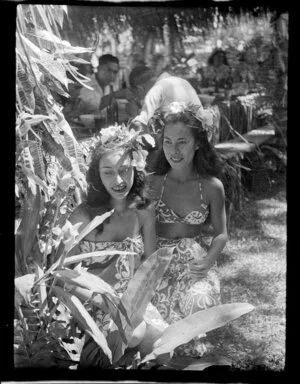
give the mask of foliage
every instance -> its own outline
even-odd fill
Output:
[[[86,336],[91,337],[112,367],[118,367],[118,363],[128,346],[137,345],[143,340],[144,353],[154,353],[153,357],[160,355],[156,349],[160,337],[167,345],[172,341],[171,349],[192,337],[197,332],[203,333],[209,330],[252,310],[252,305],[238,303],[224,307],[215,308],[214,322],[206,326],[212,319],[211,312],[204,311],[175,326],[178,331],[186,329],[186,321],[194,331],[183,338],[174,339],[172,331],[174,326],[168,327],[157,312],[161,327],[153,327],[153,318],[149,303],[152,295],[171,258],[173,250],[168,248],[160,249],[151,255],[139,268],[129,283],[127,290],[120,299],[109,283],[81,268],[81,261],[88,257],[101,256],[102,252],[70,256],[70,252],[87,234],[103,222],[112,212],[97,217],[78,234],[78,225],[72,226],[66,219],[67,215],[79,201],[78,191],[84,192],[86,187],[85,172],[89,158],[89,148],[79,145],[61,111],[61,107],[57,100],[57,95],[67,96],[70,77],[84,85],[85,79],[70,62],[77,62],[76,55],[87,51],[60,39],[59,31],[67,10],[65,6],[49,5],[19,5],[17,18],[16,55],[17,68],[16,77],[16,174],[15,273],[15,367],[50,367],[55,366],[73,368],[77,366]],[[107,337],[98,327],[90,312],[91,306],[96,306],[112,316],[113,321]],[[126,366],[137,367],[142,363],[135,355]],[[199,315],[204,327],[198,327]],[[144,321],[151,326],[141,327]],[[75,264],[75,269],[67,267]],[[236,306],[240,312],[236,314]],[[89,146],[94,145],[93,139]]]

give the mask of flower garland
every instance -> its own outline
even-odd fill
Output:
[[[211,141],[214,131],[214,118],[215,114],[213,110],[209,109],[204,109],[202,105],[187,104],[183,102],[173,102],[168,105],[167,110],[161,111],[156,111],[153,117],[152,128],[155,132],[156,124],[160,128],[165,125],[165,120],[168,115],[179,114],[190,114],[192,117],[200,122],[203,129],[207,134],[208,140]],[[200,129],[193,125],[189,127]]]
[[[101,145],[104,150],[114,150],[120,148],[124,148],[125,150],[129,150],[132,154],[132,158],[131,165],[135,167],[139,171],[144,170],[146,165],[146,159],[148,155],[148,151],[142,148],[147,142],[151,147],[155,147],[155,141],[150,134],[141,134],[141,130],[137,131],[133,129],[130,129],[123,124],[121,125],[116,125],[101,129],[100,134],[100,139]]]

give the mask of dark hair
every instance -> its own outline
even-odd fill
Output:
[[[221,54],[223,58],[223,64],[228,65],[229,65],[227,58],[226,53],[225,51],[221,49],[218,49],[214,51],[208,59],[208,65],[212,66],[213,65],[214,57],[219,54]]]
[[[106,54],[101,56],[100,56],[98,61],[98,65],[100,66],[105,65],[112,62],[113,63],[115,63],[119,65],[119,59],[117,57],[110,54]]]
[[[181,122],[189,126],[193,126],[189,129],[191,129],[195,142],[200,146],[195,152],[193,161],[195,168],[200,176],[213,176],[220,177],[221,171],[221,163],[213,146],[208,140],[207,134],[201,122],[198,118],[194,117],[192,113],[188,111],[182,111],[175,113],[167,113],[162,117],[160,117],[162,123],[161,130],[161,134],[159,138],[159,147],[155,159],[151,168],[155,173],[161,175],[166,174],[171,167],[166,158],[163,149],[163,143],[164,131],[166,124]]]
[[[87,205],[91,208],[103,207],[106,211],[110,209],[110,196],[102,182],[99,172],[99,164],[101,157],[108,151],[103,149],[101,142],[99,142],[96,146],[94,150],[87,174],[88,189],[85,201]],[[134,167],[134,179],[132,187],[127,198],[130,206],[138,209],[142,209],[149,205],[150,203],[147,181],[145,171],[139,171]]]
[[[129,75],[129,81],[130,87],[135,87],[150,80],[151,78],[155,77],[155,73],[149,67],[142,65],[140,65],[133,68]]]

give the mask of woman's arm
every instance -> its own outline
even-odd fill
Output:
[[[213,237],[209,248],[207,254],[205,258],[199,262],[191,263],[190,268],[191,274],[198,278],[205,277],[208,271],[214,264],[218,257],[220,253],[223,249],[227,241],[226,215],[225,208],[225,196],[223,184],[218,178],[213,178],[209,180],[206,186],[206,195],[209,196],[209,201],[211,222],[213,229]]]
[[[223,184],[220,180],[216,178],[212,178],[209,184],[210,208],[210,212],[211,222],[213,229],[213,236],[212,241],[207,254],[207,260],[210,268],[214,264],[217,258],[223,249],[227,241],[226,213],[225,208],[225,196]]]

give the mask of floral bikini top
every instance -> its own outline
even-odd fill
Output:
[[[183,217],[180,216],[169,207],[165,203],[162,199],[164,191],[167,173],[164,178],[159,200],[154,201],[156,213],[156,221],[162,223],[177,223],[192,224],[196,225],[203,224],[207,218],[209,213],[209,205],[203,202],[201,204],[198,210],[193,211],[189,213]],[[203,201],[201,184],[199,179],[199,188],[201,200]]]
[[[131,237],[127,237],[121,241],[100,241],[82,240],[79,245],[79,249],[83,254],[95,252],[100,251],[116,251],[115,254],[117,255],[119,251],[125,251],[134,253],[140,257],[142,256],[144,251],[144,247],[143,240],[141,234],[133,238]],[[86,259],[85,266],[88,266],[97,264],[103,266],[110,262],[114,255],[110,254],[106,256],[96,256]]]

